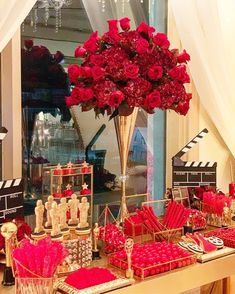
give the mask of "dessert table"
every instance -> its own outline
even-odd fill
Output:
[[[152,278],[148,278],[144,281],[138,280],[131,286],[116,290],[112,291],[112,293],[123,294],[129,294],[133,293],[138,294],[147,293],[151,293],[155,288],[158,294],[177,294],[194,289],[213,282],[219,280],[223,280],[223,294],[235,293],[235,278],[230,276],[235,275],[235,254],[226,256],[201,264],[197,263],[194,265],[183,268],[162,274],[159,275]],[[12,294],[16,292],[14,286],[8,287],[4,287],[0,284],[0,293]],[[104,265],[105,260],[103,259],[99,261],[93,262],[93,266]],[[0,278],[2,281],[2,270],[0,273]],[[115,274],[117,271],[115,268]],[[110,269],[113,270],[112,266]]]
[[[228,278],[235,275],[235,254],[226,256],[201,264],[197,263],[194,265],[179,269],[159,275],[153,278],[149,278],[143,281],[139,282],[138,281],[130,287],[123,288],[112,292],[114,293],[121,294],[128,294],[133,293],[137,294],[148,293],[152,293],[154,288],[158,294],[177,294],[197,288],[209,283],[219,280],[223,280],[223,294],[235,293],[235,292],[232,292],[233,283],[233,279]]]

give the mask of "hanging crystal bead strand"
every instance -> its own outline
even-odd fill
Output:
[[[122,0],[122,12],[124,15],[125,11],[125,0]]]
[[[38,19],[37,8],[35,8],[34,11],[34,19],[33,28],[33,32],[36,32],[37,30],[37,25]]]
[[[47,27],[48,23],[48,20],[50,15],[49,12],[49,4],[48,1],[45,7],[45,17],[44,15],[45,19],[45,24]]]
[[[59,27],[59,9],[56,9],[55,12],[55,32],[58,33]]]
[[[102,12],[105,12],[106,4],[105,0],[102,0],[101,5],[102,3],[101,7],[102,5]]]
[[[59,12],[59,16],[58,14],[59,20],[58,21],[59,23],[58,24],[61,29],[62,25],[62,10],[60,7]]]
[[[31,10],[30,15],[30,25],[32,28],[34,23],[33,14],[33,10]]]

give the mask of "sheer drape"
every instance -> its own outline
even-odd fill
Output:
[[[0,3],[0,52],[1,52],[13,36],[25,18],[32,8],[36,1],[37,0],[1,0]]]
[[[234,91],[235,83],[235,60],[234,56],[235,30],[235,19],[233,15],[235,10],[235,2],[232,0],[223,1],[225,0],[170,0],[170,4],[175,18],[177,27],[183,46],[191,55],[191,61],[189,64],[190,71],[200,97],[201,101],[224,141],[235,158],[235,129],[234,125],[235,107],[235,95]]]

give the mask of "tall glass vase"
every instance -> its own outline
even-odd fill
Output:
[[[117,139],[118,143],[120,159],[121,169],[121,196],[120,217],[120,221],[123,222],[128,213],[126,201],[126,188],[127,172],[126,174],[127,168],[127,163],[129,151],[130,146],[135,126],[137,116],[138,112],[138,107],[135,107],[133,111],[130,115],[126,116],[122,116],[118,115],[119,116],[114,117],[114,121]]]

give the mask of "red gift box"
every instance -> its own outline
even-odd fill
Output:
[[[91,168],[89,166],[85,166],[81,168],[81,172],[84,173],[90,173],[91,172]]]
[[[54,175],[62,175],[63,173],[62,169],[55,169],[53,172]]]
[[[58,192],[54,192],[53,194],[54,198],[59,198],[63,197],[63,193]]]
[[[77,173],[75,172],[77,171],[73,168],[64,168],[63,171],[63,175],[68,175]]]
[[[80,191],[80,195],[90,195],[91,194],[91,190],[89,189],[83,189]]]
[[[64,197],[70,197],[73,193],[74,195],[74,190],[70,189],[67,189],[63,191]]]

